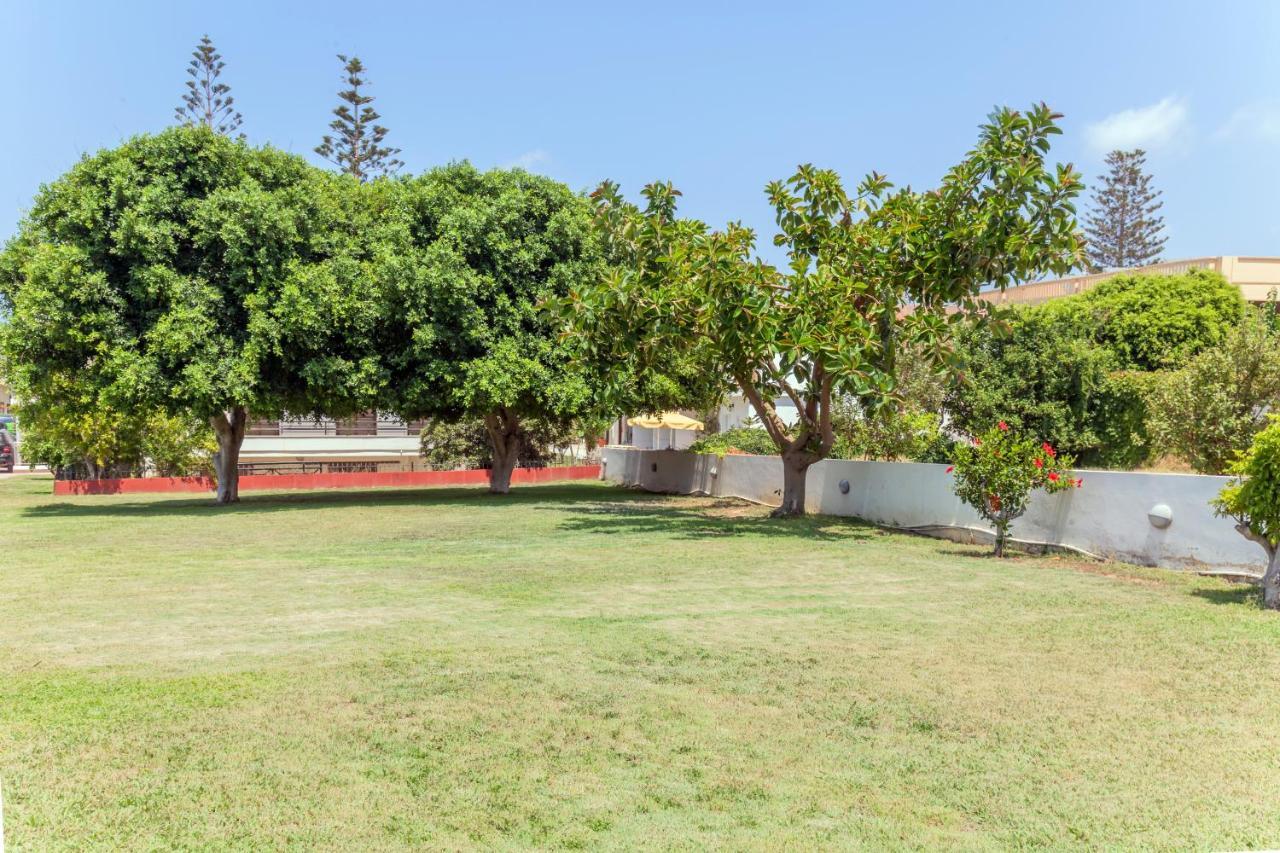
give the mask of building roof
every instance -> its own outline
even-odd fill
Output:
[[[1056,298],[1073,295],[1087,291],[1102,281],[1117,275],[1140,273],[1162,275],[1175,275],[1196,267],[1220,272],[1230,282],[1239,286],[1246,302],[1264,302],[1272,290],[1280,291],[1280,257],[1214,256],[1166,262],[1139,268],[1118,269],[1105,272],[1031,283],[1010,287],[1003,292],[993,291],[979,297],[996,304],[1037,304]]]

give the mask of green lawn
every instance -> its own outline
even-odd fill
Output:
[[[1052,558],[993,561],[976,548],[895,534],[831,517],[777,523],[743,502],[645,496],[595,483],[526,487],[504,500],[466,489],[251,495],[231,511],[165,496],[53,499],[47,479],[0,480],[0,756],[7,838],[12,848],[317,848],[359,850],[429,847],[785,848],[1048,847],[1230,849],[1280,846],[1280,617],[1258,611],[1250,590],[1186,575]]]

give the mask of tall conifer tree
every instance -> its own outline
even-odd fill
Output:
[[[1164,218],[1157,214],[1164,202],[1160,201],[1161,192],[1151,187],[1151,176],[1145,172],[1145,152],[1139,148],[1132,151],[1112,151],[1105,160],[1111,171],[1102,178],[1102,186],[1093,190],[1093,211],[1087,216],[1084,230],[1087,240],[1086,256],[1089,265],[1095,272],[1113,268],[1136,267],[1157,263],[1167,238],[1163,236]]]
[[[381,116],[371,105],[374,97],[363,93],[362,88],[370,84],[364,75],[365,69],[358,57],[337,56],[344,63],[345,81],[349,87],[337,93],[342,103],[332,111],[335,118],[329,126],[335,135],[324,135],[321,145],[315,148],[316,153],[338,166],[342,171],[355,176],[363,181],[381,174],[391,174],[405,164],[395,157],[401,150],[383,145],[388,129],[376,123]]]
[[[230,94],[230,87],[219,79],[225,64],[206,33],[194,50],[187,71],[190,78],[186,83],[188,91],[182,98],[182,103],[175,111],[175,117],[181,124],[189,126],[203,125],[221,134],[230,135],[239,129],[242,122],[242,115],[234,109],[234,99]]]

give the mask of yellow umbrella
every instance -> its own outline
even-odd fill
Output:
[[[683,430],[701,430],[705,428],[703,423],[676,412],[664,412],[657,416],[647,416],[628,418],[630,425],[652,429],[665,428]]]

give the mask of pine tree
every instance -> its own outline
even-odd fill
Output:
[[[358,57],[337,56],[344,64],[345,80],[349,88],[338,93],[342,103],[332,111],[336,119],[329,125],[335,136],[325,135],[321,144],[314,149],[319,155],[332,162],[345,172],[355,176],[363,181],[381,174],[391,174],[405,164],[395,157],[401,150],[382,145],[389,129],[376,123],[380,116],[371,105],[374,97],[362,94],[361,87],[368,85],[368,80],[363,76],[365,69]]]
[[[1102,178],[1103,186],[1093,191],[1093,211],[1086,217],[1087,261],[1094,272],[1112,268],[1134,267],[1157,263],[1167,238],[1162,235],[1164,224],[1163,217],[1156,215],[1164,203],[1159,200],[1162,193],[1151,188],[1151,176],[1145,172],[1145,152],[1140,149],[1130,151],[1113,151],[1105,158],[1111,172]]]
[[[185,126],[204,125],[218,133],[229,135],[240,128],[242,115],[233,109],[234,100],[230,94],[230,86],[218,81],[225,64],[206,33],[194,50],[187,72],[191,79],[185,82],[189,92],[183,95],[182,105],[175,110],[175,118]]]

